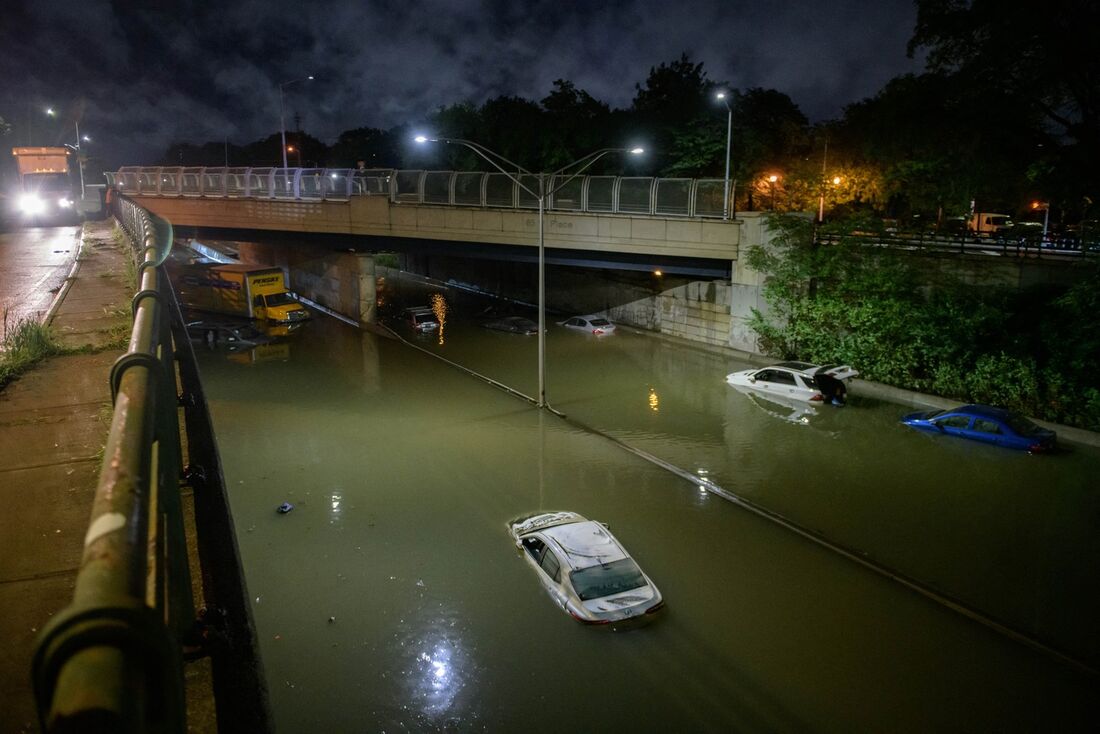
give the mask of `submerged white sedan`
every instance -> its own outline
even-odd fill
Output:
[[[727,375],[726,380],[731,386],[750,388],[765,394],[784,398],[812,402],[828,402],[838,405],[844,405],[846,393],[845,381],[856,377],[860,374],[849,365],[831,365],[821,366],[805,362],[789,361],[763,368],[744,370]]]
[[[605,336],[615,333],[615,325],[607,319],[598,315],[588,315],[586,316],[576,316],[558,323],[563,326],[569,329],[599,336]]]
[[[659,591],[603,524],[588,520],[574,512],[548,512],[514,520],[509,526],[511,534],[522,556],[535,571],[540,581],[557,604],[578,621],[589,624],[608,624],[643,618],[656,612],[663,607],[663,599]]]

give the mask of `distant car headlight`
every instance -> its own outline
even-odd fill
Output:
[[[73,205],[73,201],[65,197],[58,198],[58,206],[61,208],[68,208]]]
[[[34,194],[23,194],[19,199],[19,208],[21,212],[28,215],[32,215],[42,213],[45,209],[45,204],[41,198]]]

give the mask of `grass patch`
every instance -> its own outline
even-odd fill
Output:
[[[22,318],[10,328],[6,329],[3,338],[0,342],[0,389],[39,362],[60,352],[60,346],[49,328],[30,318]],[[7,321],[7,311],[4,317],[5,325]]]
[[[134,252],[128,236],[124,230],[116,223],[114,231],[114,239],[117,247],[123,255],[124,269],[123,273],[124,279],[124,283],[128,286],[130,290],[136,293],[138,289],[138,284],[137,265],[134,259]]]

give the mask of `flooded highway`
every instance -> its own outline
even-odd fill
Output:
[[[695,475],[1096,667],[1100,509],[1094,485],[1100,451],[1076,446],[1057,456],[1034,456],[913,433],[896,422],[906,407],[861,397],[856,383],[849,406],[806,412],[738,392],[723,382],[726,373],[746,367],[728,357],[630,331],[599,339],[552,326],[547,336],[547,398],[564,420],[404,344],[319,316],[284,342],[234,354],[198,347],[258,628],[278,731],[604,731],[619,727],[652,731],[1092,731],[1098,718],[1094,676],[978,622],[625,450],[603,433]],[[580,625],[556,607],[511,543],[507,521],[540,510],[571,510],[607,524],[663,593],[668,607],[648,626],[619,633]],[[536,389],[536,339],[482,329],[483,301],[449,292],[443,331],[422,336],[396,325],[407,341],[531,395]]]

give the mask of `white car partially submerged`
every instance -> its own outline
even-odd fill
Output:
[[[572,330],[592,334],[596,336],[606,336],[614,333],[616,328],[614,324],[605,317],[597,315],[587,315],[585,316],[576,316],[558,323],[560,325]]]
[[[844,405],[847,390],[845,382],[860,374],[849,365],[831,365],[821,366],[807,362],[791,361],[762,368],[744,370],[727,375],[726,380],[731,386],[750,388],[765,394],[792,400],[800,400],[810,402],[828,402],[838,405]]]
[[[609,624],[648,617],[664,606],[660,592],[603,524],[588,520],[574,512],[547,512],[519,519],[510,523],[510,532],[522,556],[534,569],[541,582],[556,603],[577,620],[589,624]]]

